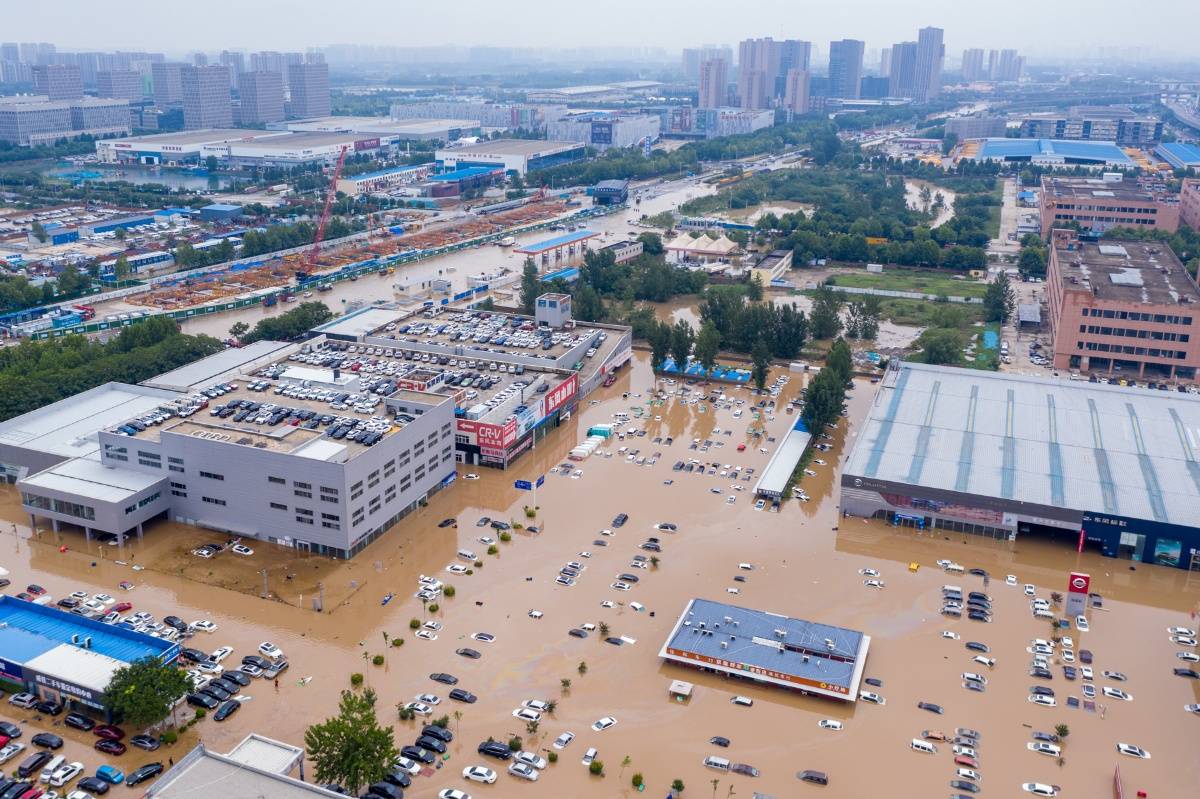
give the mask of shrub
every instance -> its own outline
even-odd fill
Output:
[[[600,775],[603,773],[604,765],[602,761],[598,760],[593,760],[589,767],[590,774],[595,775]]]
[[[514,736],[509,739],[508,744],[509,749],[514,752],[519,751],[522,746],[522,738],[519,736]]]
[[[378,666],[382,666],[386,660],[382,654],[377,654],[373,656],[372,661],[373,665]]]
[[[469,576],[474,574],[474,570],[469,568],[470,569],[467,569],[465,573]]]
[[[558,758],[557,752],[550,751],[547,757],[548,762],[552,764],[557,762]]]
[[[437,613],[441,607],[437,603],[431,603],[428,607],[429,613]]]
[[[483,562],[479,560],[476,560],[473,564],[475,568],[479,569],[483,567]]]
[[[499,551],[498,546],[493,544],[488,546],[487,553],[489,555],[496,555]]]
[[[352,673],[350,677],[350,681],[352,685],[356,687],[361,686],[364,680],[364,675],[361,673]]]
[[[537,509],[530,507],[525,507],[524,512],[526,517],[531,519],[536,517],[537,513]]]
[[[448,727],[450,719],[448,715],[444,715],[436,719],[431,722],[432,725],[439,727],[444,729]]]
[[[512,538],[511,532],[506,531],[502,531],[499,536],[500,541],[505,542],[510,542]]]
[[[671,785],[672,790],[676,793],[680,793],[684,791],[684,782],[680,779],[676,778]]]
[[[195,711],[194,718],[198,720],[206,717],[207,713],[204,708],[197,708]]]
[[[446,585],[443,589],[443,595],[448,598],[452,598],[456,595],[456,590],[454,586],[450,585]]]
[[[643,785],[644,781],[642,773],[634,773],[631,779],[632,786],[635,788],[639,788]]]
[[[415,630],[419,629],[421,625],[421,621],[416,618],[411,618],[409,624],[410,629]]]
[[[161,734],[160,739],[164,744],[170,745],[175,744],[178,740],[178,733],[173,729],[171,730],[167,730]]]
[[[399,647],[403,646],[405,642],[404,639],[398,637],[391,639],[391,647]]]

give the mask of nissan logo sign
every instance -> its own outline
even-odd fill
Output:
[[[1076,576],[1071,580],[1071,584],[1074,588],[1082,590],[1088,586],[1088,582],[1085,578]]]

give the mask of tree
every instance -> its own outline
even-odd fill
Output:
[[[694,335],[690,324],[685,320],[679,320],[672,329],[670,352],[676,368],[682,372],[686,367],[694,341]]]
[[[1001,271],[994,281],[988,284],[984,299],[986,321],[1005,323],[1011,318],[1015,307],[1015,295],[1006,273]]]
[[[759,337],[756,341],[752,352],[753,366],[753,377],[756,388],[760,391],[764,389],[769,373],[771,362],[771,352],[763,337]]]
[[[747,285],[746,297],[751,301],[757,302],[762,300],[764,291],[761,274],[757,271],[753,273],[751,278]]]
[[[853,375],[853,364],[851,352],[844,339],[839,338],[832,344],[826,359],[827,368],[833,371],[844,385]]]
[[[190,679],[176,667],[162,663],[156,657],[151,656],[128,663],[115,671],[105,692],[103,703],[113,714],[133,728],[145,728],[166,718],[177,701],[192,689]]]
[[[619,774],[619,779],[623,774],[623,770],[631,764],[632,760],[629,755],[625,755],[621,763],[621,770]]]
[[[240,341],[250,330],[250,326],[245,321],[239,321],[232,325],[229,332],[231,337]]]
[[[660,369],[670,353],[672,340],[672,328],[667,322],[655,322],[650,332],[649,341],[651,348],[651,368],[656,371]]]
[[[681,779],[677,778],[672,781],[671,788],[676,794],[682,793],[684,791],[685,787],[684,783]]]
[[[360,694],[352,691],[342,691],[338,715],[308,728],[304,736],[308,755],[316,769],[316,782],[342,784],[357,796],[361,788],[382,778],[396,758],[398,752],[393,743],[393,728],[380,726],[375,713],[376,695],[369,689]]]
[[[48,239],[48,234],[44,226],[40,221],[34,220],[31,227],[31,231],[35,238],[41,243],[45,243]]]
[[[214,155],[209,155],[205,160],[206,168],[209,172],[213,172],[217,170],[219,165],[218,158]]]
[[[533,315],[535,311],[535,302],[541,291],[541,285],[538,274],[538,269],[532,258],[526,258],[523,267],[521,281],[520,299],[523,311],[527,315]]]
[[[813,303],[809,318],[809,328],[814,339],[827,339],[832,338],[840,332],[842,325],[839,314],[843,299],[843,295],[827,285],[823,284],[813,292]]]
[[[954,133],[946,133],[943,137],[942,151],[943,155],[949,155],[950,153],[958,143],[958,134]]]
[[[127,236],[127,229],[123,227],[119,227],[114,230],[114,237],[119,241],[124,242]]]
[[[117,257],[113,270],[114,276],[118,283],[126,278],[131,273],[131,266],[126,256],[123,254]]]
[[[589,773],[592,775],[602,775],[604,768],[603,762],[599,760],[593,760],[589,766]]]
[[[920,357],[922,362],[930,364],[956,364],[960,362],[962,356],[963,340],[962,334],[957,330],[944,327],[932,327],[925,330],[917,339],[917,343],[922,349]]]
[[[599,632],[601,637],[603,638],[608,636],[610,631],[610,627],[607,623],[602,621],[599,625]]]
[[[720,346],[720,335],[715,326],[710,322],[705,322],[696,338],[695,349],[696,358],[703,368],[706,374],[711,371],[716,361]]]
[[[850,301],[847,305],[847,315],[845,327],[846,335],[851,338],[866,340],[873,339],[877,336],[882,312],[882,303],[879,297],[875,295],[863,295]]]
[[[300,303],[297,307],[278,316],[262,319],[241,339],[244,344],[267,339],[274,340],[293,340],[305,335],[309,330],[326,322],[333,318],[333,313],[324,303],[316,301]]]
[[[1055,731],[1060,740],[1064,740],[1069,736],[1070,732],[1069,726],[1064,723],[1060,723],[1055,726]]]
[[[1021,250],[1018,262],[1018,267],[1021,273],[1036,276],[1045,275],[1046,263],[1045,251],[1039,247],[1026,247]]]
[[[659,256],[664,254],[665,250],[660,234],[651,232],[645,232],[636,237],[643,245],[643,253],[652,256]]]

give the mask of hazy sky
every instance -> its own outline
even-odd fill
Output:
[[[7,41],[52,41],[64,49],[138,49],[176,53],[227,48],[296,49],[338,43],[414,46],[447,44],[556,47],[625,45],[659,47],[671,50],[702,43],[732,43],[750,36],[809,39],[825,53],[829,39],[864,38],[869,50],[916,37],[916,28],[933,24],[945,29],[948,61],[956,63],[963,47],[1014,47],[1037,55],[1077,55],[1104,46],[1145,48],[1147,56],[1200,55],[1194,25],[1170,23],[1196,17],[1195,0],[1141,0],[1132,6],[1125,0],[817,0],[610,0],[586,2],[554,0],[347,0],[200,0],[192,4],[161,0],[0,0],[0,39]]]

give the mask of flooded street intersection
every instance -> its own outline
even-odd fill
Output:
[[[416,777],[407,797],[431,797],[444,787],[465,788],[472,796],[631,796],[630,776],[641,772],[651,795],[663,796],[677,777],[687,786],[683,796],[802,796],[814,790],[835,797],[947,795],[955,768],[948,742],[927,756],[907,746],[925,730],[978,729],[982,796],[1021,796],[1021,782],[1058,784],[1064,797],[1111,796],[1113,767],[1119,764],[1127,792],[1167,798],[1194,795],[1200,776],[1195,740],[1200,717],[1184,713],[1183,704],[1200,701],[1198,682],[1171,676],[1179,662],[1165,628],[1195,625],[1188,615],[1200,599],[1200,575],[1077,553],[1061,543],[1026,538],[1013,542],[889,527],[878,521],[839,518],[836,468],[852,444],[875,387],[861,380],[820,464],[801,483],[811,502],[786,501],[779,513],[755,510],[752,489],[775,444],[748,435],[754,398],[747,389],[724,389],[740,406],[719,407],[674,396],[650,405],[654,380],[643,353],[613,386],[584,399],[576,415],[505,472],[477,468],[478,480],[461,479],[348,563],[302,558],[262,542],[238,564],[226,555],[198,567],[180,556],[200,541],[225,537],[159,521],[141,544],[125,548],[87,546],[81,534],[44,532],[32,540],[14,489],[4,488],[2,517],[17,525],[17,536],[0,538],[0,563],[11,571],[12,591],[36,581],[58,598],[78,589],[112,592],[122,579],[137,584],[125,597],[136,609],[216,622],[218,631],[192,639],[199,649],[233,646],[236,659],[270,639],[292,662],[278,686],[257,680],[245,691],[255,698],[226,723],[203,720],[191,731],[211,750],[226,752],[251,730],[301,746],[306,725],[331,715],[355,671],[378,693],[380,719],[395,726],[397,747],[412,743],[421,722],[397,722],[394,707],[426,691],[443,697],[433,715],[452,714],[449,759],[433,775]],[[878,680],[886,705],[837,703],[667,665],[656,655],[686,602],[696,596],[863,631],[873,639],[864,675]],[[1133,702],[1101,698],[1103,714],[1064,706],[1080,689],[1053,663],[1057,708],[1029,704],[1029,641],[1049,637],[1049,625],[1032,617],[1021,584],[1034,583],[1041,598],[1063,590],[1071,570],[1088,572],[1105,608],[1090,611],[1090,632],[1064,631],[1095,654],[1096,687],[1117,686],[1133,695]],[[522,735],[527,750],[558,751],[559,759],[533,784],[502,774],[495,785],[466,784],[458,775],[469,764],[500,768],[474,752],[479,741]],[[989,624],[943,618],[938,611],[945,582],[990,593],[996,618]],[[618,411],[632,415],[626,433],[583,462],[565,460],[593,424],[613,422]],[[660,537],[663,551],[628,593],[609,587],[650,535]],[[537,535],[517,529],[494,557],[479,537],[499,534],[475,523],[482,516],[540,526]],[[1060,763],[1026,748],[1033,730],[1052,732],[1059,722],[1071,726]],[[413,597],[420,575],[433,575],[457,590],[434,614]],[[510,712],[526,699],[556,700],[533,737]],[[794,419],[781,407],[803,387],[804,375],[792,374],[774,419],[762,418],[769,436],[782,436]],[[468,706],[452,702],[430,672],[450,672],[480,700]],[[710,753],[756,767],[758,778],[713,771],[700,762]],[[183,756],[185,740],[152,756],[136,751],[112,760],[127,771],[156,757]],[[609,645],[597,631],[584,640],[566,635],[569,628],[602,623],[632,643]],[[991,572],[986,589],[978,576],[946,576],[934,563],[943,558]],[[447,573],[459,549],[473,550],[484,565],[469,576]],[[544,475],[535,521],[521,510],[536,500],[512,484]],[[408,624],[424,615],[443,624],[436,641],[418,639]],[[554,584],[558,569],[569,560],[586,566],[573,587]],[[966,641],[986,642],[997,664],[991,669],[973,662]],[[717,476],[671,470],[690,458],[720,464]],[[607,775],[592,778],[578,760],[594,745]],[[673,678],[695,683],[692,699],[677,703],[666,691]],[[1117,755],[1116,741],[1140,745],[1154,755],[1148,762]],[[961,688],[960,672],[981,672],[989,681],[982,694]],[[800,784],[794,775],[805,768],[829,774],[827,787]],[[878,569],[884,589],[865,588],[861,568]],[[318,583],[325,589],[325,613],[308,610]],[[565,729],[578,738],[562,752],[549,745]],[[594,733],[589,725],[605,715],[619,720],[613,728]],[[259,598],[263,568],[276,601]],[[630,519],[610,536],[601,535],[623,511]],[[942,717],[916,708],[919,700],[942,705]],[[1129,675],[1122,684],[1101,677],[1104,668]],[[694,438],[715,442],[707,452],[688,449]],[[468,645],[483,654],[477,661],[454,654]],[[736,482],[718,474],[727,465],[742,468]],[[844,723],[841,731],[817,728],[826,717]],[[754,699],[752,708],[729,703],[734,693]],[[728,750],[707,743],[713,735],[731,739]],[[73,753],[94,770],[100,755]],[[495,634],[490,644],[470,640],[475,631]],[[678,532],[655,531],[658,522],[674,522]],[[0,717],[18,716],[3,704]],[[450,516],[459,526],[438,528]]]

